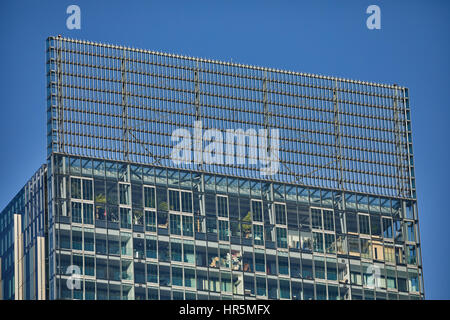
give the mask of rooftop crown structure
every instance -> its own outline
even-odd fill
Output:
[[[90,299],[376,299],[423,299],[423,290],[408,89],[400,86],[371,83],[190,57],[51,36],[47,41],[47,164],[45,168],[46,196],[43,230],[46,251],[41,257],[45,273],[40,279],[41,296],[30,295],[14,283],[29,276],[19,261],[26,247],[23,221],[26,210],[9,205],[0,215],[0,229],[2,270],[3,298]],[[185,156],[174,160],[174,151],[183,151]],[[13,241],[6,241],[10,229],[15,229]]]

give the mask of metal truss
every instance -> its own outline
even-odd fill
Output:
[[[202,121],[204,128],[231,129],[280,129],[280,167],[278,174],[263,178],[269,180],[397,197],[415,198],[415,189],[408,89],[397,85],[387,85],[224,62],[51,36],[47,41],[48,115],[48,151],[66,154],[173,167],[170,159],[172,130],[183,127],[193,130],[195,121]],[[180,168],[259,179],[259,167],[233,164],[216,165],[206,164],[186,164]]]

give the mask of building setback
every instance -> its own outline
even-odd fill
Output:
[[[183,56],[59,37],[49,37],[47,43],[47,162],[0,214],[0,298],[7,299],[417,299],[424,298],[408,89],[400,86],[371,83]],[[173,149],[181,140],[173,137],[177,129],[189,132],[189,156],[174,162]],[[244,132],[243,140],[235,139],[233,148],[221,147],[227,131]],[[216,146],[207,159],[205,153],[212,145]],[[276,169],[268,173],[263,169],[271,166]]]

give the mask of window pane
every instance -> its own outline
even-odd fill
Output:
[[[383,236],[386,238],[391,238],[393,237],[392,220],[391,218],[387,218],[383,217],[382,219],[383,223]]]
[[[283,204],[275,204],[276,222],[277,224],[281,224],[286,225],[286,206]]]
[[[146,231],[155,232],[156,232],[156,212],[146,210],[145,212],[146,230]]]
[[[132,241],[131,234],[129,233],[123,233],[122,231],[121,236],[121,254],[123,255],[132,256]]]
[[[121,226],[121,228],[126,228],[130,229],[131,227],[132,218],[131,215],[131,209],[127,208],[120,208]]]
[[[182,210],[183,212],[192,213],[192,193],[188,192],[181,192],[182,202]]]
[[[251,208],[253,216],[253,221],[262,222],[264,222],[263,221],[262,202],[252,200],[251,203]]]
[[[146,237],[146,257],[149,258],[156,259],[157,257],[157,242],[156,238],[150,237]]]
[[[186,236],[192,237],[193,235],[193,217],[189,216],[184,216],[182,217],[183,229],[183,235]]]
[[[170,210],[176,211],[180,211],[180,192],[178,191],[173,190],[169,190],[169,206]]]
[[[360,233],[369,235],[370,233],[369,220],[369,216],[365,215],[358,215],[359,221],[359,223]]]
[[[83,179],[83,199],[88,200],[93,200],[93,193],[92,180],[89,180]]]
[[[71,197],[77,199],[81,199],[81,179],[72,177],[71,180]]]
[[[182,247],[181,240],[176,239],[172,239],[171,242],[171,258],[173,261],[177,261],[182,262]]]
[[[277,235],[277,246],[280,248],[287,248],[287,232],[286,228],[277,227],[276,229]]]
[[[333,211],[327,210],[323,210],[323,211],[324,229],[327,230],[334,231],[334,226]]]
[[[228,221],[219,220],[219,240],[228,241],[229,241],[229,234]]]
[[[170,233],[176,235],[181,235],[181,216],[178,214],[170,214]]]
[[[257,245],[264,245],[264,233],[263,226],[261,225],[253,225],[254,233],[254,244]]]
[[[227,197],[217,196],[217,208],[218,216],[221,217],[228,217],[228,199]]]
[[[312,227],[316,229],[322,229],[322,221],[321,210],[319,209],[311,209],[312,221]]]
[[[83,214],[84,224],[93,224],[93,206],[92,204],[88,204],[84,203],[83,206]]]
[[[72,210],[72,222],[78,223],[82,223],[82,222],[81,203],[76,202],[72,202],[71,204]]]
[[[120,204],[129,205],[131,204],[130,199],[130,186],[127,184],[119,184],[119,192]]]
[[[144,187],[144,206],[150,208],[154,208],[156,207],[155,202],[155,188],[149,187]]]

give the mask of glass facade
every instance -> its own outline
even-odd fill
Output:
[[[43,164],[0,214],[0,300],[29,299],[45,299],[48,289],[46,255],[47,211],[47,166]]]
[[[55,299],[329,299],[419,299],[423,297],[422,275],[416,203],[407,199],[384,197],[232,177],[167,168],[53,154],[48,178],[55,183],[49,204],[55,208],[50,216],[50,242],[54,244],[50,256],[50,298]],[[69,290],[67,284],[71,279],[66,270],[72,264],[81,267],[80,289]]]

